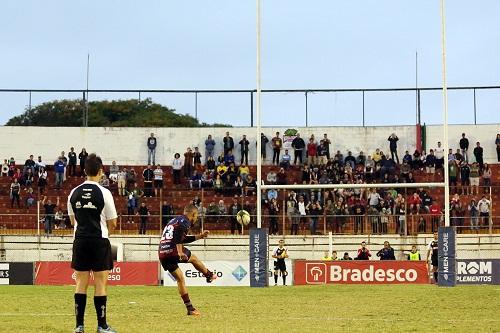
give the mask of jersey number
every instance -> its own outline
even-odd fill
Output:
[[[164,230],[162,237],[162,240],[169,240],[173,238],[174,227],[171,225],[167,225]]]

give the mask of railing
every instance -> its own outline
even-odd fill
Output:
[[[368,88],[348,89],[271,89],[263,90],[262,109],[277,112],[275,105],[288,112],[293,112],[294,116],[285,119],[302,119],[304,126],[362,125],[366,126],[379,124],[378,120],[387,118],[380,117],[393,110],[394,114],[401,115],[401,110],[406,110],[403,117],[398,118],[398,124],[433,123],[440,123],[441,118],[433,120],[433,110],[441,108],[440,87],[430,87],[428,88],[394,88],[372,89]],[[255,89],[231,90],[176,90],[154,89],[134,89],[130,90],[110,89],[0,89],[0,99],[7,101],[3,108],[13,110],[19,107],[19,115],[25,107],[29,110],[34,105],[56,99],[81,99],[85,102],[89,100],[122,99],[140,99],[150,98],[154,101],[165,105],[183,114],[187,113],[202,121],[225,123],[228,118],[213,111],[220,110],[222,105],[232,110],[248,110],[247,122],[230,124],[237,126],[254,126],[254,110]],[[490,104],[496,105],[500,96],[500,86],[471,86],[467,87],[448,87],[450,105],[460,112],[450,114],[450,123],[487,123],[496,121],[487,116],[478,120],[478,105],[491,110]],[[335,117],[333,113],[344,112],[358,116],[361,121],[357,123],[345,117]],[[281,122],[277,124],[269,123],[264,118],[262,126],[285,125]],[[453,119],[454,115],[465,115],[471,115],[467,118]],[[82,117],[82,126],[86,126],[85,119],[89,119],[87,114]],[[20,99],[11,95],[25,94],[25,98]],[[213,100],[208,95],[223,96]],[[344,118],[349,122],[339,123]],[[325,117],[325,110],[331,110]],[[285,124],[296,126],[300,124]],[[369,115],[373,120],[368,119]]]

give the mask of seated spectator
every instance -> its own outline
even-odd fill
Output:
[[[202,187],[202,175],[198,172],[200,171],[195,170],[193,175],[189,180],[189,184],[191,189],[193,189],[193,186],[199,189]]]
[[[234,183],[234,187],[235,191],[236,194],[242,196],[243,194],[244,182],[241,177],[241,176],[238,175]]]
[[[460,149],[457,149],[456,153],[454,154],[455,158],[455,159],[459,164],[463,162],[464,162],[464,156],[462,154]]]
[[[218,215],[219,215],[219,206],[214,203],[216,202],[213,201],[211,202],[210,202],[207,208],[206,213],[206,214],[211,216]]]
[[[119,169],[118,164],[117,166],[116,161],[112,161],[112,164],[109,169],[109,179],[114,182],[117,182]]]
[[[401,176],[407,183],[409,176],[410,171],[411,173],[411,167],[407,160],[403,159],[403,165],[402,163],[400,170]]]
[[[436,173],[435,172],[436,166],[436,157],[434,154],[434,152],[432,148],[429,153],[430,154],[426,156],[425,160],[426,172],[432,174]]]
[[[245,183],[245,192],[246,196],[252,195],[256,194],[256,189],[257,187],[255,179],[250,175],[248,175],[246,180]]]
[[[16,179],[22,186],[24,182],[24,178],[23,174],[19,168],[16,168],[15,171],[11,177],[15,179]]]
[[[354,260],[349,256],[348,252],[345,252],[341,260]]]
[[[376,255],[381,258],[379,259],[381,260],[396,260],[394,252],[394,250],[390,245],[388,241],[385,241],[384,243],[384,247],[380,250],[378,251]]]
[[[234,182],[232,179],[231,175],[226,173],[222,179],[223,179],[224,185],[224,194],[227,195],[231,195],[233,194],[234,186]]]
[[[28,168],[26,173],[24,174],[22,183],[27,187],[31,186],[33,184],[34,180],[34,175],[32,170],[33,170],[32,168]]]
[[[428,214],[430,213],[430,208],[433,202],[433,200],[432,198],[426,190],[421,189],[419,195],[422,201],[422,207],[427,215]]]
[[[305,184],[309,184],[311,178],[310,175],[310,170],[308,165],[306,164],[301,168],[302,172],[302,183]]]
[[[356,164],[361,165],[363,165],[364,166],[366,162],[366,157],[363,152],[364,151],[361,151],[356,159]]]
[[[413,159],[411,164],[413,169],[420,169],[422,170],[424,165],[423,164],[423,154],[421,153],[416,149],[413,154]]]
[[[364,240],[361,244],[361,248],[358,249],[356,260],[369,260],[371,256],[371,254],[369,250],[366,246],[366,242]]]
[[[213,186],[215,190],[216,194],[222,194],[224,190],[224,183],[220,174],[218,173],[217,173],[215,178],[213,181]]]
[[[408,201],[410,209],[410,214],[413,214],[416,210],[417,214],[420,210],[421,204],[422,204],[422,200],[416,191],[413,194]]]
[[[213,181],[212,174],[207,170],[205,170],[202,175],[201,180],[201,184],[202,188],[211,188],[213,185]]]
[[[426,231],[426,221],[424,217],[425,216],[420,215],[419,220],[418,218],[417,231],[420,233],[425,233]]]
[[[344,159],[343,154],[339,151],[341,150],[337,150],[337,151],[334,157],[334,162],[340,166],[343,166],[344,164]]]
[[[324,254],[322,258],[320,259],[323,261],[331,261],[332,259],[330,255],[329,251],[324,251]]]
[[[419,252],[417,251],[417,247],[416,245],[412,245],[412,249],[410,253],[410,254],[407,255],[407,260],[416,260],[420,261],[421,260],[421,256]]]
[[[33,189],[30,187],[29,186],[26,190],[27,194],[26,195],[26,202],[25,202],[27,210],[28,209],[35,205],[36,200],[35,198]]]
[[[403,162],[406,161],[410,166],[412,162],[412,156],[407,149],[405,152],[405,154],[403,158]]]
[[[38,172],[38,180],[37,184],[39,193],[41,195],[44,193],[45,187],[47,184],[47,176],[48,178],[47,171],[42,167],[41,167]]]
[[[227,214],[227,209],[226,207],[223,199],[221,199],[220,201],[219,199],[218,206],[219,216],[223,216],[223,221],[224,221]]]
[[[414,183],[416,182],[414,176],[413,178],[413,173],[410,172],[408,175],[408,177],[406,181],[406,183]]]
[[[318,181],[319,184],[329,184],[330,182],[330,180],[326,171],[321,171],[320,173],[320,177]]]
[[[220,176],[224,175],[227,171],[228,167],[224,164],[223,163],[218,165],[216,170],[217,174],[221,175]]]
[[[214,156],[209,156],[206,163],[206,169],[211,173],[213,173],[215,169],[215,161],[213,157]]]
[[[279,165],[280,165],[280,167],[287,169],[289,168],[291,161],[291,157],[288,152],[288,149],[285,149],[284,155],[282,156],[281,161]]]
[[[277,190],[273,189],[270,189],[267,191],[266,198],[267,203],[272,201],[272,199],[278,199],[278,194]]]
[[[328,158],[327,159],[328,153],[328,149],[325,144],[323,139],[317,149],[317,161],[318,165],[322,166],[327,164]]]
[[[287,183],[287,175],[285,172],[284,168],[282,166],[276,176],[276,184],[279,185],[286,185]]]
[[[217,164],[219,164],[220,165],[225,163],[224,157],[225,158],[224,152],[220,152],[222,153],[218,156],[217,160]]]
[[[64,214],[61,208],[58,208],[54,216],[55,222],[55,229],[65,229],[66,227]]]
[[[229,150],[227,154],[225,155],[224,159],[224,163],[226,166],[230,166],[230,165],[235,163],[235,159],[232,150]]]
[[[387,159],[383,154],[380,163],[381,168],[380,169],[380,178],[382,178],[383,179],[385,174],[387,174],[391,175],[394,173],[395,169],[396,166],[394,162],[391,158]]]
[[[250,171],[248,165],[244,164],[243,164],[239,166],[238,172],[241,177],[243,181],[246,181],[246,179]]]
[[[373,153],[371,157],[375,164],[379,164],[381,162],[383,153],[381,152],[379,148],[378,147],[374,153]]]
[[[277,176],[276,172],[275,172],[271,170],[267,175],[266,179],[269,184],[276,184],[277,180]]]
[[[351,167],[351,169],[354,169],[356,164],[356,160],[354,156],[352,156],[352,152],[350,151],[348,151],[348,155],[345,157],[344,164],[345,165],[349,164]]]
[[[103,174],[99,182],[100,185],[104,187],[109,189],[110,183],[109,179],[107,178],[105,174]]]

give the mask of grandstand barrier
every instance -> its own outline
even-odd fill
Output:
[[[34,271],[34,267],[33,263],[13,262],[9,262],[5,263],[0,263],[0,285],[33,285]]]
[[[500,259],[478,259],[474,260],[468,259],[456,259],[456,284],[487,284],[500,285]]]
[[[159,264],[156,262],[116,262],[113,269],[110,273],[108,279],[109,285],[158,285],[159,281]],[[75,285],[75,273],[71,266],[71,262],[35,262],[35,285]],[[89,283],[93,284],[93,278],[91,278]]]
[[[295,260],[294,269],[294,285],[301,285],[338,284],[425,284],[429,283],[428,264],[424,261],[364,261],[360,260],[346,261],[317,261]]]

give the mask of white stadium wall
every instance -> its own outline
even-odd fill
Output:
[[[67,153],[72,145],[78,153],[83,146],[90,152],[97,152],[107,165],[114,160],[120,165],[144,165],[147,161],[146,139],[152,131],[158,139],[156,162],[165,165],[170,165],[175,152],[184,153],[187,147],[199,147],[204,156],[204,141],[210,133],[217,143],[216,154],[222,152],[222,140],[227,130],[234,139],[237,149],[235,156],[238,160],[239,152],[238,142],[244,133],[252,144],[249,159],[250,164],[255,164],[256,153],[255,128],[244,127],[226,128],[122,128],[100,127],[96,128],[50,127],[18,127],[2,126],[0,130],[0,158],[14,157],[17,163],[23,163],[30,154],[42,156],[45,163],[50,163],[56,159],[59,153],[63,150]],[[400,139],[398,146],[399,156],[403,155],[406,149],[411,151],[415,150],[416,134],[416,126],[378,126],[374,127],[302,127],[296,128],[305,140],[313,133],[318,141],[326,132],[332,141],[331,151],[340,150],[345,156],[349,149],[356,156],[361,150],[369,154],[379,147],[385,152],[389,150],[387,138],[392,133],[396,133]],[[500,132],[500,124],[492,125],[449,125],[450,147],[457,148],[461,132],[467,133],[472,146],[478,139],[484,148],[485,161],[492,162],[496,160],[496,153],[494,143],[496,133]],[[442,136],[442,126],[427,126],[427,147],[431,149]],[[266,127],[261,130],[271,139],[277,130],[282,134],[287,128]],[[268,144],[268,162],[272,155],[271,148]]]

